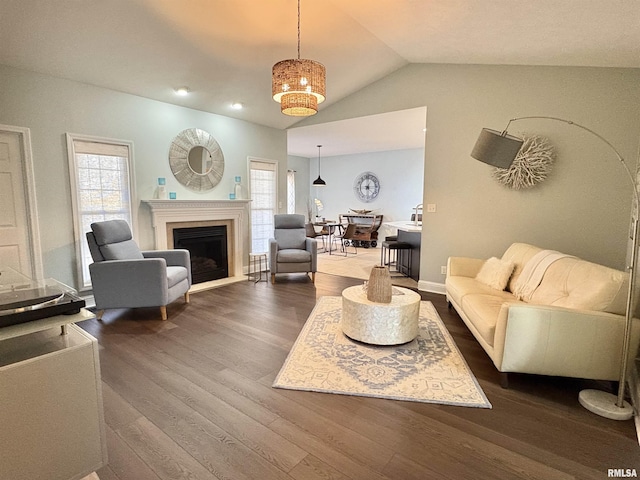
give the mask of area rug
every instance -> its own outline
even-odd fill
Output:
[[[491,408],[491,405],[442,322],[431,302],[422,301],[420,306],[419,335],[414,341],[398,346],[374,346],[351,340],[343,334],[340,326],[342,303],[342,297],[321,297],[304,326],[272,386],[279,388],[410,401],[482,408]]]

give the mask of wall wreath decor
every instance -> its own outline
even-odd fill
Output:
[[[507,169],[494,168],[493,177],[500,183],[511,189],[518,190],[530,188],[545,180],[549,174],[556,157],[555,149],[548,139],[539,135],[522,134],[524,142],[512,165]]]

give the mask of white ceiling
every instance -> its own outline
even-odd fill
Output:
[[[297,29],[297,0],[0,0],[0,64],[22,68],[278,128],[290,128],[298,119],[280,114],[279,105],[271,99],[271,66],[281,60],[296,57]],[[301,56],[322,62],[327,68],[327,99],[320,110],[411,62],[624,67],[640,68],[640,0],[301,0]],[[193,92],[187,97],[176,97],[172,89],[186,84]],[[230,109],[231,102],[241,102],[246,106],[241,112]]]
[[[322,157],[404,149],[424,148],[427,107],[423,107],[363,117],[289,129],[287,134],[288,154],[310,158],[318,157],[317,145],[322,145],[321,152]]]

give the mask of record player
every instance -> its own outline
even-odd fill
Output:
[[[79,313],[81,308],[85,307],[85,301],[79,297],[74,289],[54,279],[50,278],[43,280],[33,280],[8,267],[0,267],[0,327],[4,327],[58,315]]]

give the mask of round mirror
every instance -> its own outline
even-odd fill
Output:
[[[201,146],[197,146],[192,148],[189,152],[188,157],[188,163],[190,168],[197,174],[207,174],[212,166],[212,161],[210,152],[205,148]]]
[[[183,131],[174,138],[170,148],[169,155],[170,167],[175,178],[183,185],[191,190],[200,192],[211,190],[220,182],[224,171],[224,156],[218,143],[212,135],[207,132],[197,128],[192,128]]]

